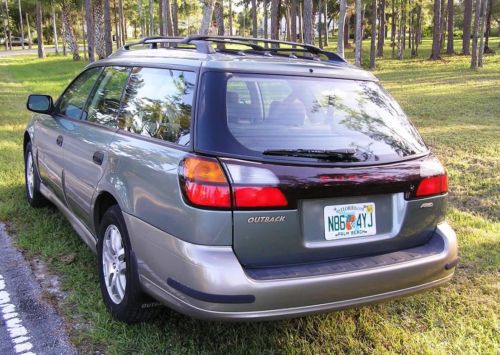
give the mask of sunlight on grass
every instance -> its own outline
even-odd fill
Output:
[[[17,243],[28,255],[39,255],[48,262],[50,269],[61,275],[62,285],[69,295],[60,308],[71,327],[70,336],[81,352],[139,353],[341,353],[496,353],[500,347],[498,327],[500,276],[500,254],[498,246],[500,234],[500,124],[500,54],[485,57],[485,68],[469,71],[470,58],[461,56],[447,57],[436,63],[426,60],[430,52],[430,42],[426,40],[420,50],[421,58],[403,60],[378,60],[376,75],[407,112],[429,145],[446,165],[450,176],[450,208],[448,219],[455,229],[459,238],[461,259],[456,276],[449,285],[430,292],[401,300],[328,314],[275,322],[234,324],[196,321],[166,309],[163,316],[154,322],[130,326],[113,321],[105,310],[99,293],[95,257],[78,238],[58,211],[50,208],[35,210],[29,208],[24,198],[22,150],[22,134],[30,115],[25,109],[25,99],[30,92],[44,93],[56,96],[84,66],[66,58],[51,56],[41,61],[32,56],[3,59],[0,63],[0,202],[0,220],[8,222]],[[75,261],[69,264],[62,262],[61,257],[72,253],[76,255]],[[365,40],[363,64],[368,64],[368,45]],[[495,49],[500,39],[489,41]],[[386,55],[390,57],[390,48],[386,48]]]

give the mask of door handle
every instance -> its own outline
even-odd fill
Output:
[[[59,135],[56,140],[56,142],[58,146],[62,146],[63,142],[63,136],[61,135]]]
[[[98,165],[102,165],[104,157],[104,153],[101,151],[96,151],[93,155],[93,162],[97,164]]]

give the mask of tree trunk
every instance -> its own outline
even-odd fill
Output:
[[[448,21],[447,25],[448,29],[447,28],[448,33],[447,46],[447,54],[449,55],[453,55],[454,53],[454,5],[453,0],[448,0],[447,13],[448,11]]]
[[[346,18],[344,24],[344,33],[343,31],[344,37],[344,48],[351,48],[350,41],[349,43],[350,35],[349,31],[350,29],[350,23],[351,15],[347,13]]]
[[[403,52],[403,54],[406,48],[406,25],[407,15],[406,17],[407,0],[403,0],[402,5],[401,16],[402,32],[401,47]]]
[[[95,62],[95,39],[94,16],[92,16],[93,11],[92,10],[92,0],[85,0],[85,21],[87,24],[87,51],[90,63]]]
[[[299,41],[303,43],[304,39],[303,34],[303,15],[302,4],[299,0],[298,5],[298,33]]]
[[[486,28],[485,37],[485,46],[484,53],[490,53],[492,54],[496,52],[490,48],[489,47],[489,39],[491,31],[491,18],[492,12],[493,0],[489,0],[489,2],[487,14]]]
[[[111,55],[112,51],[112,36],[111,31],[112,33],[111,13],[110,4],[109,0],[104,0],[104,30],[105,52],[106,56],[107,56]],[[145,34],[144,33],[141,28],[141,34]]]
[[[171,6],[172,22],[172,27],[174,37],[179,35],[178,22],[178,5],[177,0],[172,0]]]
[[[106,51],[106,37],[105,39],[106,32],[104,14],[103,2],[107,2],[107,0],[93,0],[94,19],[95,45],[96,51],[99,59],[103,59],[107,56]]]
[[[322,23],[321,17],[322,17],[321,13],[322,5],[321,0],[318,0],[317,4],[318,14],[318,23],[317,27],[318,29],[318,33],[319,47],[322,48],[323,48]],[[314,32],[314,29],[313,30]]]
[[[85,14],[85,12],[83,4],[81,10],[82,18],[81,22],[82,30],[83,49],[84,62],[85,61],[87,61],[87,54],[86,47],[87,49],[86,41],[85,22],[85,18],[84,20]],[[78,46],[78,40],[76,43],[77,43]]]
[[[229,4],[229,35],[232,36],[233,36],[233,17],[232,4],[232,0],[228,0]],[[264,0],[264,6],[265,26],[265,34],[266,32],[265,38],[267,38],[267,0]]]
[[[472,9],[472,1],[474,0],[464,0],[464,15],[463,30],[463,34],[462,53],[465,55],[470,55],[470,43],[471,31]]]
[[[440,26],[440,51],[444,49],[444,45],[446,26],[446,12],[445,14],[446,6],[446,0],[441,0],[441,12],[440,17],[441,21]]]
[[[436,60],[440,59],[440,36],[441,32],[440,27],[441,22],[440,19],[441,9],[440,11],[441,4],[441,0],[434,0],[433,31],[432,51],[430,59],[432,60]]]
[[[149,0],[149,36],[153,36],[154,34],[154,2],[153,0]],[[115,9],[115,13],[116,15],[116,11]]]
[[[355,65],[359,67],[361,67],[361,56],[362,34],[362,17],[361,0],[356,0],[356,21],[355,42]]]
[[[415,37],[415,44],[414,42],[415,48],[415,57],[419,56],[418,55],[418,47],[421,42],[421,32],[422,20],[421,13],[422,7],[421,9],[421,4],[417,4],[416,11],[416,27],[415,32],[416,30]]]
[[[123,4],[123,0],[119,0],[119,22],[121,37],[120,35],[120,40],[121,46],[125,45],[126,35],[126,30],[124,13]]]
[[[143,5],[142,0],[137,0],[137,4],[139,21],[140,33],[141,37],[145,36],[144,18],[143,9]],[[110,2],[106,0],[105,2]]]
[[[224,15],[223,11],[224,9],[222,0],[218,0],[215,4],[214,13],[217,25],[217,34],[221,36],[223,36],[225,31],[224,26]]]
[[[159,22],[159,32],[160,36],[166,36],[165,32],[166,28],[165,22],[164,19],[164,4],[166,0],[160,0],[158,1],[159,5],[159,12],[158,10],[159,18],[158,16]]]
[[[59,52],[58,39],[57,30],[56,15],[54,7],[52,3],[52,11],[51,15],[53,32],[55,49],[55,52],[58,56]],[[23,48],[24,50],[24,46],[23,44]]]
[[[24,32],[23,19],[21,5],[21,0],[18,0],[18,7],[20,24],[20,28],[21,32],[20,33],[22,49],[24,50],[25,49],[24,40]],[[57,32],[56,35],[57,37]]]
[[[208,35],[209,33],[210,25],[214,8],[215,4],[215,0],[204,0],[203,16],[199,32],[202,35]]]
[[[42,17],[42,9],[41,0],[37,0],[36,3],[36,25],[38,49],[38,58],[45,58],[45,53],[43,41]]]
[[[61,32],[62,40],[63,56],[67,57],[66,44],[66,39],[65,30],[64,21],[61,20]]]
[[[290,9],[289,7],[285,5],[285,11],[286,29],[286,37],[288,41],[291,41],[291,33],[290,14]]]
[[[478,56],[478,67],[483,67],[483,57],[485,45],[484,42],[484,34],[486,30],[486,20],[488,8],[488,5],[489,1],[487,0],[482,0],[481,20],[480,27],[480,32],[479,34],[480,38],[480,42]]]
[[[475,5],[475,12],[473,30],[473,41],[472,45],[471,62],[471,69],[477,69],[478,63],[478,39],[479,23],[481,8],[481,0],[476,0]]]
[[[4,1],[5,7],[6,15],[6,23],[5,27],[6,41],[5,46],[7,47],[8,45],[9,50],[12,50],[12,43],[10,25],[10,20],[8,4],[7,0]]]
[[[396,0],[392,0],[391,6],[392,4],[391,23],[391,40],[392,56],[393,60],[395,57],[395,52],[396,42],[395,44],[396,38],[396,15],[395,4]]]
[[[374,70],[376,66],[375,62],[376,58],[376,45],[377,23],[377,2],[376,0],[372,0],[372,19],[371,36],[370,57],[370,64],[369,69]]]
[[[324,2],[324,29],[325,33],[324,40],[324,45],[326,48],[329,44],[328,18],[327,19],[328,13],[328,1],[326,0]]]
[[[279,0],[271,0],[271,39],[278,40],[279,38],[279,17],[278,19],[279,13]]]
[[[384,55],[384,47],[385,31],[385,27],[386,23],[385,14],[386,0],[381,0],[380,5],[380,11],[379,18],[380,16],[379,28],[378,39],[377,52],[377,56],[379,57],[383,57]]]
[[[62,3],[62,15],[64,27],[64,34],[67,45],[69,50],[72,54],[73,60],[77,61],[80,60],[79,50],[77,41],[75,37],[73,29],[73,25],[71,17],[71,4],[66,1]]]
[[[251,0],[252,6],[252,37],[254,37],[254,38],[258,37],[257,32],[257,15],[258,11],[257,4],[257,0]]]
[[[297,42],[297,0],[291,0],[291,7],[290,11],[291,23],[291,37],[293,42]]]
[[[346,11],[346,0],[340,0],[340,9],[338,23],[338,28],[337,49],[337,54],[341,56],[342,57],[344,57],[344,31],[345,27]],[[377,0],[372,0],[375,1]]]
[[[309,44],[314,44],[313,23],[313,4],[312,0],[304,0],[304,12],[303,16],[304,30],[304,43]]]
[[[31,49],[32,49],[32,37],[30,25],[29,20],[28,14],[27,12],[25,13],[26,19],[27,28],[28,36],[28,48]]]

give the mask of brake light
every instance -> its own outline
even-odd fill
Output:
[[[288,205],[288,201],[280,189],[276,187],[248,187],[235,187],[234,192],[235,202],[235,206],[244,208],[259,207],[283,207]]]
[[[221,209],[230,209],[233,201],[233,207],[245,209],[252,208],[260,208],[287,207],[289,202],[279,187],[271,186],[279,183],[279,179],[269,170],[262,168],[257,168],[236,164],[227,164],[228,175],[233,187],[232,192],[228,180],[217,159],[205,157],[187,157],[180,165],[180,184],[186,200],[191,204],[196,206]]]
[[[427,177],[421,180],[417,189],[416,193],[416,197],[420,197],[436,195],[446,193],[448,190],[448,180],[446,172],[445,174],[431,177]]]
[[[186,197],[189,202],[195,205],[216,208],[222,208],[226,209],[231,207],[231,196],[229,184],[222,169],[217,160],[209,158],[188,157],[183,162],[181,166],[181,184]]]

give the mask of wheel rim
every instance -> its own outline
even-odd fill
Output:
[[[111,224],[106,229],[103,241],[102,259],[102,263],[105,283],[108,294],[113,302],[116,304],[120,304],[124,297],[126,288],[126,269],[125,252],[122,239],[121,234],[117,226]]]
[[[34,186],[34,169],[32,156],[31,152],[29,152],[27,157],[26,168],[26,173],[27,185],[28,193],[31,200],[33,198]]]

